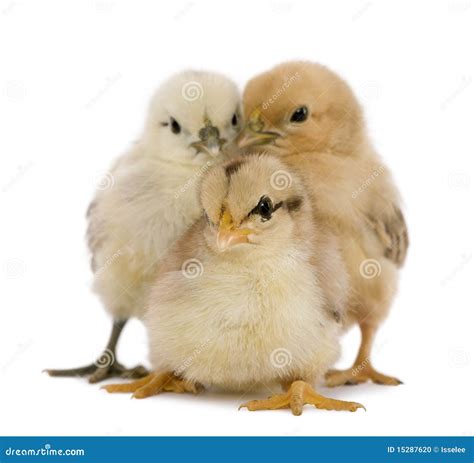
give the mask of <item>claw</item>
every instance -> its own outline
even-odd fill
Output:
[[[403,384],[403,382],[396,378],[382,374],[375,370],[369,363],[362,365],[354,365],[351,369],[343,370],[331,370],[326,373],[326,386],[331,387],[346,385],[355,385],[371,381],[376,384],[394,386]]]
[[[249,411],[266,410],[273,410],[285,408],[290,408],[295,417],[301,415],[305,404],[309,404],[314,406],[319,409],[334,410],[342,411],[343,410],[354,412],[360,408],[366,409],[362,404],[354,402],[349,402],[325,397],[314,391],[310,384],[303,381],[294,381],[291,385],[288,391],[284,394],[280,394],[272,396],[268,399],[262,400],[253,400],[240,405],[239,410],[245,406]]]
[[[171,373],[158,373],[154,372],[134,382],[122,384],[111,384],[101,387],[110,393],[116,393],[131,392],[133,398],[141,399],[156,395],[163,392],[190,393],[196,394],[202,390],[202,386],[182,379]]]

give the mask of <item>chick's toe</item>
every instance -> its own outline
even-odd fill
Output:
[[[252,400],[240,406],[239,409],[245,407],[250,411],[265,410],[272,410],[284,408],[290,408],[295,417],[301,415],[305,404],[313,405],[319,409],[356,412],[355,411],[360,408],[366,409],[362,404],[354,402],[343,401],[335,399],[328,398],[315,392],[311,385],[303,381],[294,381],[291,385],[287,393],[283,394],[275,395],[267,399],[261,400]]]
[[[156,395],[162,392],[191,393],[196,394],[202,390],[202,387],[198,384],[193,383],[177,377],[172,373],[160,373],[154,372],[134,382],[122,384],[112,384],[104,386],[103,389],[110,393],[121,393],[132,392],[134,398],[142,399]]]

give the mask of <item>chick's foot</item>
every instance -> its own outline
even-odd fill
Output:
[[[140,365],[130,369],[127,369],[116,360],[116,349],[119,338],[128,320],[115,320],[112,326],[112,330],[106,347],[101,356],[92,364],[77,368],[69,369],[49,369],[45,370],[50,376],[59,377],[88,377],[90,383],[96,383],[109,378],[118,377],[132,379],[140,378],[149,374],[149,371],[144,367]]]
[[[326,386],[331,387],[346,385],[355,385],[371,381],[375,384],[397,386],[404,383],[396,378],[377,372],[369,363],[355,364],[352,368],[344,370],[330,370],[325,374]]]
[[[128,369],[121,364],[114,360],[110,361],[103,360],[111,358],[106,351],[95,363],[82,367],[70,369],[51,369],[45,370],[50,376],[59,377],[88,377],[89,383],[96,383],[106,379],[116,377],[132,379],[141,378],[149,374],[148,370],[144,367],[140,365],[133,368]]]
[[[239,408],[246,407],[249,411],[266,410],[273,410],[285,408],[290,408],[293,414],[297,416],[301,415],[305,404],[313,405],[319,409],[343,411],[344,410],[354,412],[359,408],[366,408],[358,403],[338,400],[325,397],[314,391],[310,384],[300,380],[292,383],[288,391],[284,394],[275,395],[263,400],[252,400],[240,406]]]
[[[197,394],[203,388],[198,384],[192,383],[175,376],[173,373],[155,373],[150,374],[145,377],[131,383],[119,384],[111,384],[102,387],[110,393],[133,393],[133,397],[140,399],[149,397],[163,392],[190,393]]]

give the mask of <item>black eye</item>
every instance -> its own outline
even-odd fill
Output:
[[[291,116],[290,121],[294,123],[300,123],[305,121],[308,117],[308,110],[306,106],[303,106],[296,109]]]
[[[179,134],[181,131],[181,127],[177,121],[173,118],[170,119],[171,129],[174,134]]]
[[[266,221],[270,219],[272,216],[273,210],[274,212],[273,204],[270,198],[266,196],[262,196],[257,205],[251,212],[252,215],[252,213],[260,215],[262,219],[262,221]]]
[[[233,127],[237,126],[238,122],[238,118],[237,113],[234,113],[232,117],[232,118],[231,122]]]

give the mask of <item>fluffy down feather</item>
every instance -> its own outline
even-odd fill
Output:
[[[217,129],[222,143],[232,140],[239,129],[240,108],[238,91],[235,85],[224,76],[206,72],[188,71],[173,76],[158,90],[151,103],[143,135],[137,143],[115,163],[110,172],[114,180],[113,188],[98,191],[89,209],[88,216],[89,225],[88,234],[89,247],[92,253],[92,266],[94,273],[94,288],[108,311],[117,319],[125,319],[134,316],[140,317],[143,313],[150,286],[154,278],[158,264],[173,244],[200,215],[200,208],[196,193],[196,186],[201,175],[212,165],[221,159],[223,155],[197,150],[192,144],[201,141],[201,129],[211,126]],[[179,133],[175,133],[174,121],[179,124]]]
[[[144,320],[149,334],[151,364],[156,371],[172,371],[190,381],[230,389],[247,389],[258,383],[271,383],[300,379],[316,381],[338,357],[339,347],[337,339],[347,291],[347,276],[340,258],[337,240],[316,224],[305,187],[294,173],[291,185],[285,189],[275,189],[271,176],[285,167],[277,158],[266,156],[250,156],[212,169],[203,180],[200,197],[205,216],[188,231],[165,259],[150,297],[150,303]],[[223,251],[216,243],[227,210],[237,230],[250,230],[247,243],[235,244]],[[269,220],[264,220],[253,210],[261,197],[269,197],[276,209]]]

